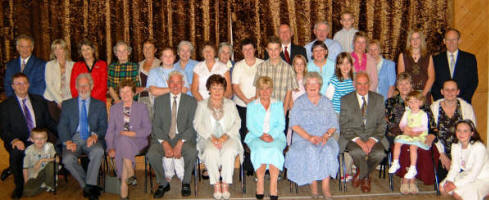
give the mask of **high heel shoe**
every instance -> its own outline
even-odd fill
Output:
[[[264,198],[264,194],[256,194],[256,199],[260,200]]]
[[[278,200],[278,195],[276,196],[272,196],[271,194],[270,199],[271,200]]]

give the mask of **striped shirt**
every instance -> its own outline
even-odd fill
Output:
[[[278,64],[274,65],[269,61],[271,60],[266,60],[258,65],[254,80],[254,84],[256,87],[258,79],[262,76],[266,76],[270,77],[273,81],[273,87],[272,98],[283,102],[285,101],[285,97],[288,91],[291,91],[298,88],[298,84],[295,77],[295,73],[292,68],[289,64],[282,60]]]
[[[334,87],[334,94],[332,100],[334,110],[338,113],[340,112],[341,98],[343,96],[351,92],[355,91],[355,88],[354,88],[352,79],[349,79],[341,81],[335,76],[330,80],[331,85]]]
[[[123,64],[122,64],[115,62],[111,64],[110,64],[108,68],[108,84],[107,84],[109,88],[111,87],[115,89],[119,86],[120,82],[124,80],[133,80],[135,84],[139,87],[139,67],[138,63],[127,62]]]

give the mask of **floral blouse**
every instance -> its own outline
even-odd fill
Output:
[[[399,124],[407,106],[401,96],[397,95],[386,100],[385,105],[385,114],[387,122],[386,136],[390,139],[392,139],[396,136],[402,134]],[[433,115],[429,106],[425,104],[420,109],[427,113],[428,117],[428,134],[435,134],[437,131],[437,127],[435,123]]]
[[[456,122],[463,119],[461,112],[461,108],[460,101],[457,101],[457,106],[455,111],[452,117],[448,117],[444,110],[443,110],[441,106],[440,106],[438,118],[438,122],[437,126],[438,132],[436,136],[437,140],[441,142],[444,147],[446,155],[450,158],[451,158],[451,147],[454,140],[456,138],[455,133],[455,128],[454,126]]]

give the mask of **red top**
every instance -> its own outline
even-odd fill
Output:
[[[92,76],[94,84],[93,90],[91,92],[92,97],[105,103],[107,98],[106,96],[107,90],[107,63],[99,59],[94,65],[91,70],[87,66],[85,61],[80,61],[75,63],[72,70],[70,82],[70,87],[73,99],[74,97],[75,99],[78,95],[76,88],[76,79],[79,74],[86,73],[90,73]]]

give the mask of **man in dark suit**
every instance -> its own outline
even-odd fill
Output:
[[[441,90],[445,81],[451,79],[455,80],[455,81],[459,87],[460,91],[459,97],[470,103],[473,95],[478,85],[478,73],[476,57],[472,54],[458,49],[458,46],[461,41],[460,38],[460,31],[449,27],[445,34],[444,43],[448,49],[433,57],[435,72],[435,80],[431,92],[435,101],[442,98]]]
[[[382,160],[385,156],[384,149],[388,147],[388,143],[384,136],[385,132],[384,107],[384,100],[383,96],[369,90],[369,79],[367,74],[363,72],[359,72],[356,76],[355,83],[355,87],[356,91],[349,93],[341,98],[340,125],[341,136],[339,140],[340,152],[347,151],[353,159],[354,163],[357,167],[357,173],[353,178],[352,184],[355,188],[361,185],[362,192],[370,192],[370,180],[369,175]]]
[[[17,73],[11,77],[12,82],[11,87],[13,88],[14,94],[0,104],[0,114],[1,134],[0,135],[5,147],[9,153],[10,157],[10,169],[13,175],[14,175],[15,189],[11,197],[15,199],[22,196],[24,182],[23,173],[23,167],[24,151],[32,142],[30,139],[30,133],[33,128],[46,128],[56,134],[56,124],[50,117],[45,100],[40,96],[28,93],[30,85],[28,77],[22,73]]]
[[[28,78],[31,86],[29,88],[29,93],[38,95],[43,96],[45,88],[45,66],[46,62],[36,57],[32,53],[34,46],[34,40],[29,36],[25,35],[21,35],[16,38],[16,48],[19,54],[19,58],[10,61],[6,64],[6,68],[4,80],[4,87],[5,93],[7,97],[14,95],[14,93],[11,86],[12,82],[12,76],[17,73],[20,72],[24,73]]]
[[[194,114],[197,106],[197,102],[194,98],[182,93],[182,87],[184,82],[182,73],[178,71],[174,71],[169,74],[168,86],[171,92],[155,99],[154,106],[154,117],[153,122],[152,141],[147,156],[152,167],[154,168],[159,186],[153,197],[156,198],[161,198],[166,192],[170,190],[170,186],[168,182],[165,178],[165,174],[162,164],[162,157],[173,158],[180,159],[182,156],[184,160],[184,174],[181,192],[182,196],[189,196],[191,193],[190,184],[192,171],[197,157],[196,142],[196,132],[193,127]]]
[[[291,41],[293,34],[293,33],[290,28],[290,26],[286,24],[282,24],[279,28],[279,36],[281,43],[281,50],[280,55],[282,59],[286,61],[289,65],[292,65],[293,58],[297,55],[302,55],[306,58],[306,62],[307,60],[306,51],[304,47],[293,44]],[[269,57],[269,56],[267,52],[265,52],[265,59],[266,61]]]
[[[102,159],[104,155],[104,140],[107,128],[107,113],[105,103],[95,99],[90,96],[93,85],[93,79],[89,73],[83,73],[78,76],[76,80],[76,88],[79,95],[78,97],[66,100],[62,104],[62,108],[60,120],[58,126],[58,131],[60,139],[63,145],[63,163],[65,167],[79,183],[83,190],[83,195],[91,199],[97,199],[102,189],[97,186],[97,180]],[[78,158],[82,153],[88,155],[89,161],[87,173],[78,162]]]

